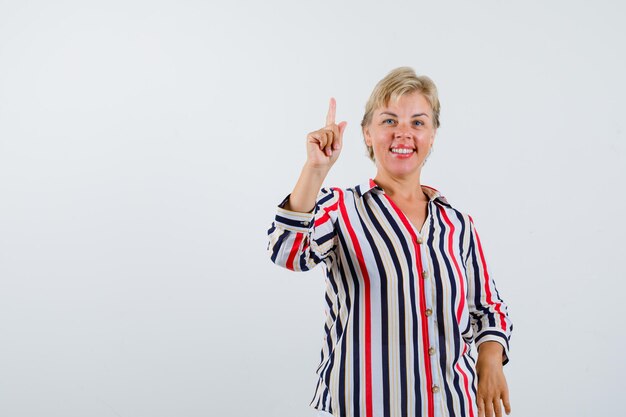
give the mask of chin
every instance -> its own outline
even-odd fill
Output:
[[[385,164],[385,166],[379,164],[378,169],[379,171],[383,171],[394,177],[400,177],[413,175],[420,172],[420,166],[416,163],[412,163],[410,164]]]

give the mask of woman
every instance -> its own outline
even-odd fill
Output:
[[[435,85],[427,76],[417,76],[411,68],[397,68],[379,82],[368,101],[361,126],[367,149],[377,168],[376,177],[352,188],[321,188],[323,181],[340,154],[346,122],[335,123],[335,100],[331,99],[325,127],[307,135],[307,159],[293,192],[279,205],[275,219],[269,231],[269,250],[272,262],[295,271],[306,271],[322,263],[326,272],[326,326],[317,386],[311,405],[323,415],[365,417],[426,416],[500,416],[503,405],[507,415],[510,411],[507,386],[502,368],[508,361],[508,348],[512,327],[507,310],[488,272],[481,243],[472,218],[452,207],[439,191],[420,183],[421,170],[432,148],[439,123],[440,106]],[[472,348],[473,342],[477,348],[478,356]]]

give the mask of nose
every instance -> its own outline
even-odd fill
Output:
[[[402,126],[398,126],[394,133],[394,137],[397,139],[405,139],[403,138],[409,139],[411,138],[411,134],[410,130],[406,127]]]

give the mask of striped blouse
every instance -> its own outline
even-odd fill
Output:
[[[504,346],[503,364],[507,364],[512,326],[507,310],[488,271],[481,242],[471,217],[453,208],[436,189],[421,186],[428,198],[428,214],[422,229],[418,230],[383,190],[371,178],[367,183],[351,188],[322,188],[312,213],[300,213],[283,209],[289,195],[280,204],[270,229],[268,250],[273,262],[294,271],[306,271],[322,263],[326,274],[326,319],[315,393],[310,405],[339,417],[462,416],[477,417],[476,395],[477,383],[475,347],[486,341],[497,341]]]

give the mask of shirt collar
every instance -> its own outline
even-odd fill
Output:
[[[377,192],[384,193],[384,190],[378,185],[370,178],[367,182],[361,184],[356,187],[359,197],[362,197],[366,194],[370,192]],[[422,190],[428,197],[430,201],[438,200],[446,205],[450,206],[446,198],[437,190],[429,186],[421,185]]]

